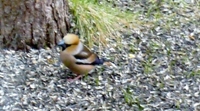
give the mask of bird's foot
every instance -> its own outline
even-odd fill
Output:
[[[78,75],[78,76],[74,78],[66,79],[68,80],[66,81],[73,82],[77,80],[83,76],[84,75]]]

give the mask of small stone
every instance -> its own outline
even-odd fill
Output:
[[[36,85],[34,84],[30,84],[30,88],[35,89],[36,87]]]

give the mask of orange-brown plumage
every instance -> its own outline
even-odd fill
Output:
[[[60,56],[61,60],[66,67],[67,67],[73,72],[79,75],[87,74],[89,72],[96,67],[94,66],[96,65],[100,65],[104,63],[104,61],[97,56],[97,55],[93,53],[85,46],[81,43],[77,35],[73,34],[67,34],[63,39],[58,45],[62,47],[62,53],[61,51]]]

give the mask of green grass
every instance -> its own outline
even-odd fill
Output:
[[[96,44],[102,43],[100,44],[106,45],[107,38],[113,38],[120,42],[121,37],[119,31],[123,31],[125,28],[134,26],[135,22],[133,22],[136,17],[136,15],[134,15],[128,12],[123,12],[121,11],[117,8],[112,8],[111,4],[104,2],[101,4],[98,3],[97,0],[69,0],[70,10],[70,11],[73,15],[75,22],[76,26],[75,26],[79,31],[81,39],[87,40],[86,41],[90,47],[93,46],[94,42]]]
[[[178,1],[168,0],[151,0],[147,1],[149,5],[145,5],[144,9],[137,9],[130,12],[128,11],[122,11],[117,7],[113,8],[112,4],[116,1],[111,0],[109,4],[106,0],[100,0],[102,1],[100,4],[99,0],[69,0],[70,12],[73,16],[73,19],[75,23],[75,25],[71,32],[77,32],[73,30],[77,28],[80,35],[80,38],[85,40],[89,47],[92,47],[94,44],[99,45],[99,43],[105,46],[109,38],[110,39],[114,39],[118,42],[120,43],[121,41],[121,33],[118,32],[129,31],[125,28],[133,28],[131,29],[137,28],[141,26],[145,26],[149,28],[149,30],[150,30],[155,27],[166,24],[162,26],[166,31],[170,30],[172,26],[178,28],[180,23],[179,18],[177,17],[179,13],[186,11],[188,7],[189,8],[192,6],[183,0]],[[194,7],[195,7],[196,16],[195,18],[199,18],[200,14],[198,13],[200,8],[198,0],[197,2]],[[196,22],[194,18],[194,17],[187,15],[183,16],[187,16],[191,19],[180,21],[183,22]],[[167,13],[163,13],[163,9],[170,10],[171,10],[171,13],[165,14]],[[136,0],[135,3],[136,4],[140,3],[142,1]],[[167,5],[171,7],[165,7],[165,4],[169,4]],[[140,19],[140,17],[142,17],[145,19]],[[134,7],[134,3],[133,6],[131,7]],[[173,21],[178,21],[176,22]]]
[[[139,109],[140,111],[144,109],[141,105],[138,99],[137,98],[133,98],[133,94],[130,89],[131,88],[126,88],[124,91],[123,89],[124,99],[127,105],[132,106],[132,105],[136,105],[138,107],[138,111]]]

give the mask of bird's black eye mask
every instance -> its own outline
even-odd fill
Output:
[[[64,50],[68,47],[72,45],[67,44],[58,45],[63,48],[61,49]]]
[[[58,45],[59,46],[63,49],[61,50],[64,50],[68,47],[72,45],[68,44],[66,44],[63,40],[59,42]]]

